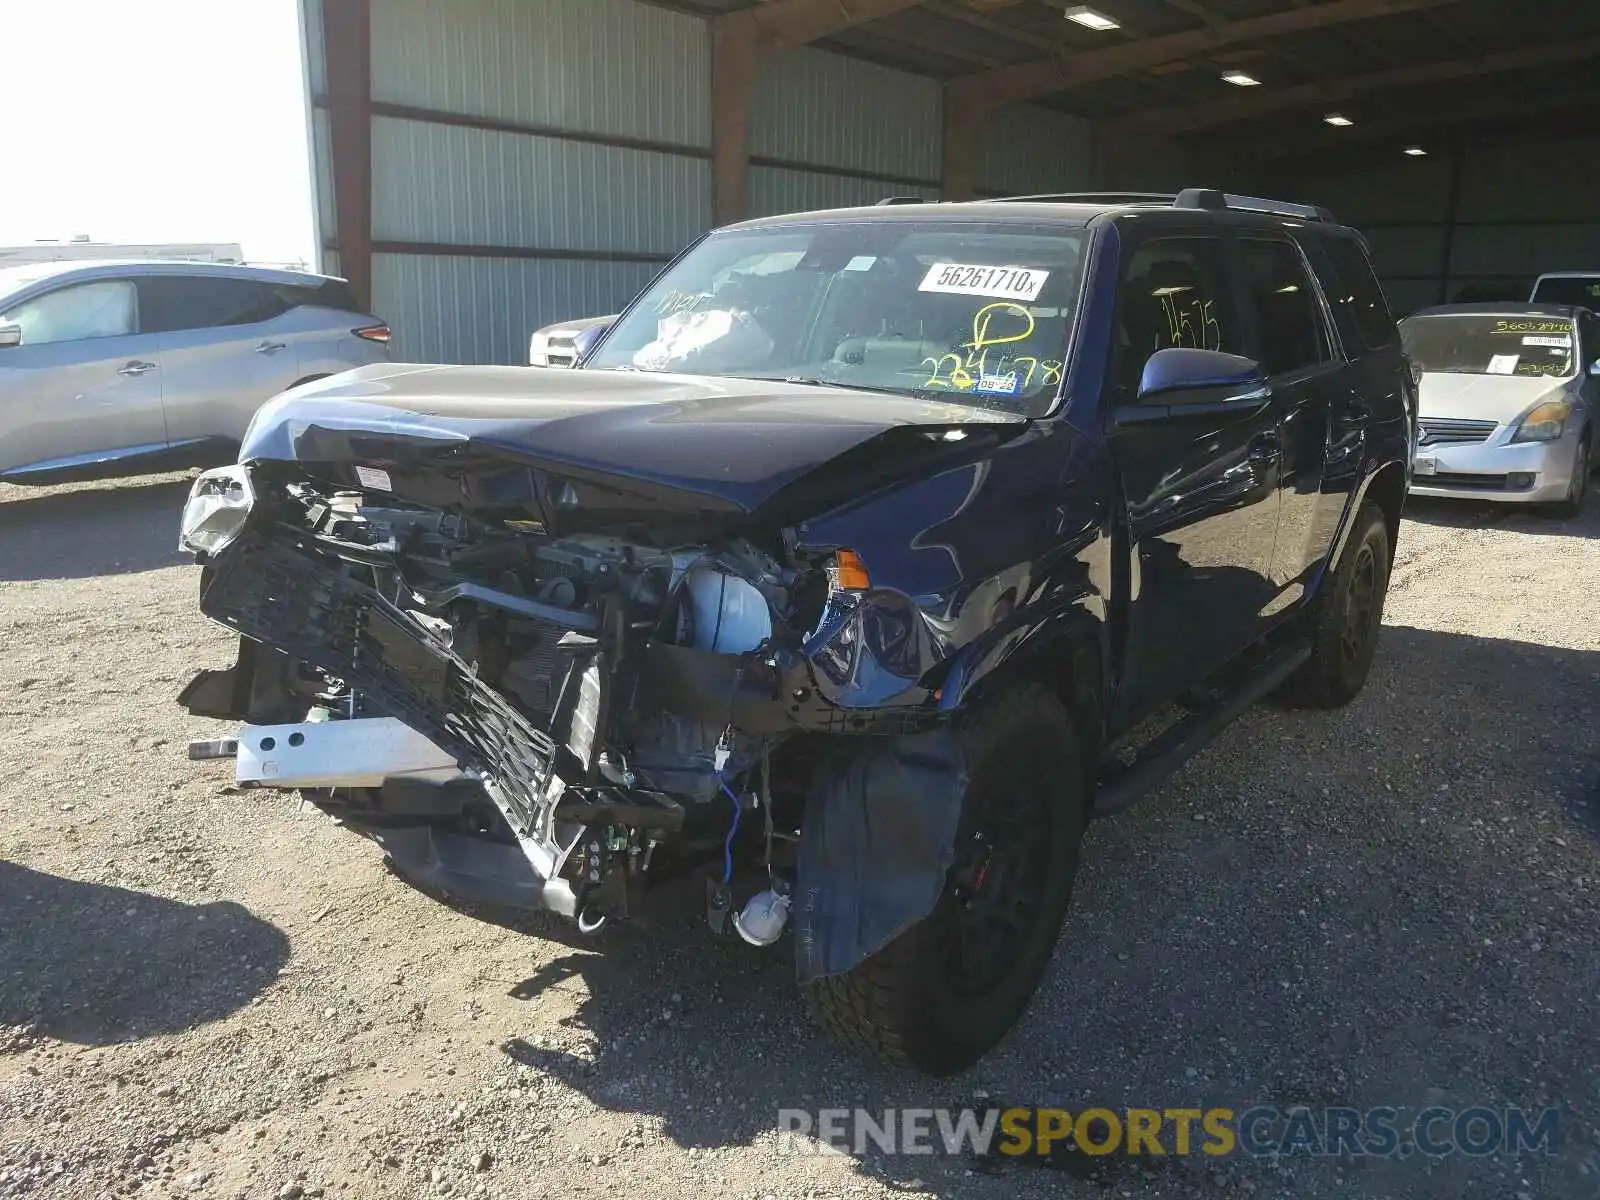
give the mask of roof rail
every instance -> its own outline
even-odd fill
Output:
[[[1190,187],[1175,193],[1139,192],[1066,192],[994,197],[979,203],[1048,202],[1119,205],[1169,205],[1176,208],[1220,211],[1225,210],[1265,213],[1327,223],[1337,223],[1332,213],[1325,207],[1224,192],[1219,189],[1197,188]],[[879,203],[901,202],[897,197]]]
[[[1054,202],[1100,204],[1126,204],[1133,203],[1172,204],[1177,199],[1173,193],[1137,192],[1062,192],[994,197],[979,202],[985,203],[1030,202]]]
[[[928,203],[923,197],[914,195],[890,195],[882,198],[875,202],[875,206],[885,206]]]
[[[1174,198],[1174,207],[1191,209],[1248,211],[1295,217],[1305,220],[1336,223],[1332,213],[1324,207],[1223,192],[1219,189],[1185,188]]]

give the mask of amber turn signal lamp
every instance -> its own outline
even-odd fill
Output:
[[[856,591],[865,590],[871,587],[869,574],[859,555],[855,551],[848,549],[841,549],[834,554],[834,582],[839,589]]]

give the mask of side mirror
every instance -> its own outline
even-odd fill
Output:
[[[8,323],[0,323],[0,348],[14,347],[22,344],[22,330],[19,324]]]
[[[1211,350],[1174,347],[1157,351],[1146,361],[1135,402],[1118,408],[1115,422],[1120,425],[1150,423],[1182,418],[1236,414],[1242,416],[1257,412],[1271,400],[1272,393],[1259,363],[1247,357]]]
[[[1589,365],[1588,372],[1590,376],[1600,376],[1600,359],[1598,359]],[[3,340],[6,327],[0,326],[0,345],[6,344]]]
[[[603,323],[589,326],[574,336],[573,343],[576,359],[576,365],[581,366],[611,327],[612,322],[608,321]]]

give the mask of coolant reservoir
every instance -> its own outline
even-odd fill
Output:
[[[771,636],[771,614],[766,600],[756,588],[744,580],[708,565],[690,570],[686,583],[693,619],[693,647],[733,655],[755,649]]]

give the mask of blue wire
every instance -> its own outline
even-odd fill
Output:
[[[733,803],[734,807],[733,819],[725,841],[724,852],[724,884],[731,883],[732,865],[732,845],[739,827],[742,809],[738,798],[727,785],[719,777],[719,783],[722,789]]]

